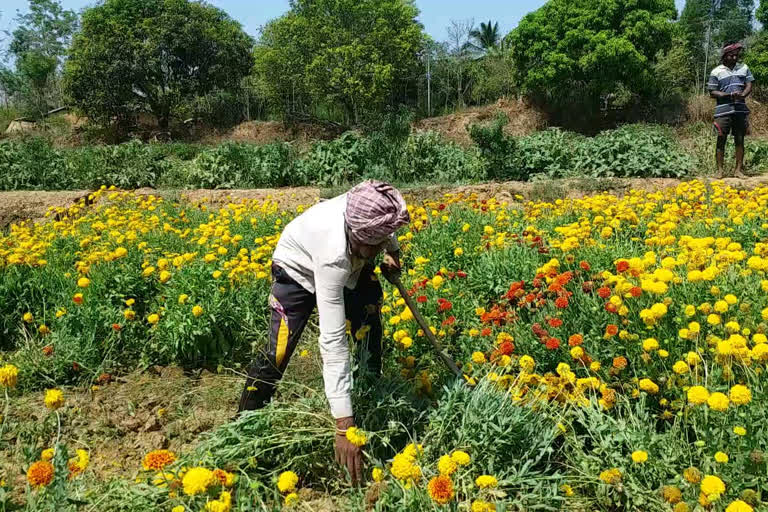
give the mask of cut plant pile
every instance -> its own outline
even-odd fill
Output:
[[[386,284],[382,308],[386,345],[383,376],[356,372],[353,399],[359,430],[348,432],[348,440],[362,447],[368,478],[363,488],[352,488],[333,459],[334,424],[327,408],[312,331],[296,352],[275,402],[228,422],[242,381],[236,378],[265,339],[271,253],[284,226],[309,205],[286,207],[272,199],[232,201],[221,206],[103,188],[72,207],[56,209],[52,222],[16,225],[0,238],[0,384],[7,407],[0,430],[0,448],[7,457],[0,504],[32,510],[167,511],[256,511],[300,507],[352,510],[609,510],[749,512],[767,507],[765,476],[768,469],[768,386],[764,383],[768,355],[768,186],[740,189],[719,181],[690,181],[659,189],[530,200],[516,193],[504,201],[463,192],[410,201],[411,224],[399,234],[405,267],[404,283],[443,346],[464,372],[460,383],[440,363],[403,299]],[[196,377],[132,373],[156,365],[183,367]],[[124,442],[127,459],[113,474],[107,470]],[[361,329],[350,343],[362,342],[367,330]]]

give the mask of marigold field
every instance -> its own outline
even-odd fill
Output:
[[[231,378],[232,415],[244,367],[266,336],[270,258],[283,226],[304,207],[284,209],[278,199],[227,204],[221,208],[104,188],[69,209],[50,210],[48,222],[14,225],[0,239],[0,381],[4,394],[0,449],[15,464],[1,476],[0,509],[111,511],[413,510],[494,511],[747,511],[768,509],[768,389],[764,375],[768,353],[768,186],[741,191],[719,182],[690,181],[657,192],[632,191],[621,197],[606,193],[551,203],[529,201],[519,196],[509,203],[450,194],[438,200],[411,201],[412,223],[400,233],[406,285],[444,347],[463,369],[464,379],[456,380],[436,356],[403,301],[387,283],[382,313],[387,351],[381,379],[356,371],[354,398],[359,430],[348,432],[351,441],[364,447],[367,482],[354,488],[333,461],[334,427],[322,391],[317,360],[316,329],[310,329],[290,365],[306,370],[288,375],[271,405],[201,434],[191,449],[175,451],[161,445],[127,461],[131,473],[112,477],[98,472],[99,458],[112,457],[82,444],[76,428],[80,409],[70,402],[74,395],[96,400],[111,388],[113,378],[155,365],[178,365],[192,373],[202,368]],[[21,428],[20,402],[33,400],[39,413],[38,426]]]

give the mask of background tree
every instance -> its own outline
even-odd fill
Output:
[[[417,22],[418,11],[412,0],[292,0],[289,12],[266,25],[256,51],[256,73],[264,77],[270,88],[270,97],[273,105],[288,117],[298,114],[307,114],[311,104],[317,114],[322,109],[329,111],[340,110],[345,122],[359,122],[362,112],[379,111],[388,103],[392,103],[397,90],[409,79],[415,81],[418,67],[418,53],[424,41],[422,26]]]
[[[58,0],[29,0],[29,12],[18,15],[15,19],[17,27],[10,35],[9,52],[14,68],[0,68],[0,88],[5,96],[21,109],[22,113],[27,116],[40,119],[54,106],[62,106],[62,94],[59,77],[59,71],[72,36],[78,25],[78,16],[73,10],[64,10]]]
[[[523,18],[519,25],[509,36],[512,54],[520,74],[521,91],[563,111],[580,105],[593,114],[598,110],[601,98],[617,94],[629,98],[648,96],[654,82],[653,65],[659,53],[667,51],[672,46],[673,22],[677,15],[674,0],[605,0],[598,2],[563,0],[550,0],[541,8]]]
[[[493,23],[490,19],[487,23],[481,21],[479,28],[473,28],[469,33],[469,40],[466,44],[466,48],[480,54],[484,54],[498,47],[501,41],[498,22]]]
[[[237,87],[252,68],[252,39],[223,11],[203,2],[184,0],[105,0],[103,4],[84,10],[82,17],[82,30],[75,35],[65,70],[65,81],[67,92],[84,112],[95,120],[105,123],[115,118],[125,119],[136,111],[149,111],[157,117],[160,128],[165,130],[178,108],[186,102],[217,89],[226,91]]]

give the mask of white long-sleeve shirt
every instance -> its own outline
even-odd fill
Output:
[[[348,342],[346,336],[346,321],[344,297],[344,287],[354,289],[365,261],[350,254],[345,228],[344,214],[348,197],[344,194],[313,206],[290,222],[283,231],[273,254],[273,261],[301,286],[316,295],[320,330],[319,343],[322,360],[325,391],[334,418],[348,417],[353,415],[350,391],[352,382]],[[394,234],[384,248],[390,253],[400,249]]]

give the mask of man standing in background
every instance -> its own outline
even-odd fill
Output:
[[[733,175],[737,177],[744,177],[743,171],[744,149],[744,138],[747,132],[749,110],[744,99],[751,93],[754,79],[746,64],[738,63],[743,47],[740,42],[725,44],[721,54],[721,65],[712,70],[708,83],[709,95],[716,100],[714,119],[714,128],[717,133],[716,158],[719,177],[724,177],[724,158],[727,136],[732,133],[734,137],[736,165]]]

